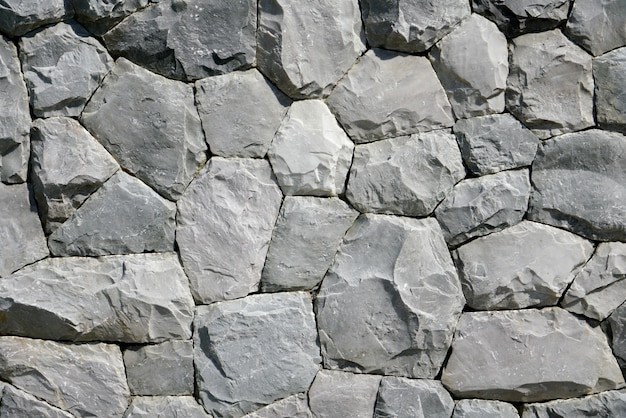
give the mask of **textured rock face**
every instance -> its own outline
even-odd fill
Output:
[[[381,379],[381,376],[361,375],[339,371],[319,370],[309,390],[309,404],[314,417],[319,418],[334,416],[354,416],[363,417],[372,416]]]
[[[599,125],[611,129],[615,129],[626,133],[626,95],[624,94],[626,83],[626,47],[605,54],[593,60],[593,74],[596,81],[595,100],[596,117]]]
[[[626,367],[626,305],[622,304],[609,316],[606,322],[610,331],[611,341],[610,340],[611,347],[621,367]]]
[[[449,394],[439,381],[427,380],[422,379],[416,380],[399,377],[384,377],[381,382],[376,403],[374,417],[422,417],[447,418],[451,416],[454,408],[454,402]]]
[[[0,412],[1,416],[12,417],[53,418],[73,418],[74,416],[45,402],[40,400],[29,394],[10,385],[4,385],[4,390],[0,389],[1,399]]]
[[[153,417],[163,418],[172,416],[178,418],[211,418],[196,401],[192,396],[150,396],[148,397],[134,397],[123,418],[155,418]]]
[[[622,390],[618,391],[609,391],[596,395],[592,395],[577,399],[557,400],[549,402],[525,405],[522,414],[522,418],[536,418],[567,417],[580,418],[593,416],[604,417],[617,417],[626,415],[626,391]]]
[[[567,23],[566,30],[569,36],[572,38],[584,48],[595,56],[600,55],[615,48],[626,45],[626,26],[623,24],[626,17],[626,1],[622,0],[611,0],[598,2],[593,0],[576,0]]]
[[[65,0],[48,0],[42,3],[38,0],[4,0],[0,6],[0,32],[10,36],[21,36],[32,30],[44,25],[59,22],[73,14],[71,3]]]
[[[456,403],[456,404],[452,418],[519,418],[520,416],[514,406],[508,403],[497,401],[492,401],[476,399],[462,399]]]
[[[249,414],[244,415],[247,418],[311,418],[312,416],[307,403],[307,398],[305,394],[296,394],[280,400]]]
[[[150,0],[71,0],[74,10],[76,19],[91,32],[95,35],[102,35],[117,24],[125,17],[133,13],[139,9],[146,7]]]

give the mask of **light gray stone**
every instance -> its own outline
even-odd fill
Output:
[[[565,29],[568,35],[584,48],[595,56],[600,55],[615,48],[626,46],[626,26],[624,22],[626,18],[626,0],[606,0],[602,1],[590,0],[576,0],[571,12]]]
[[[396,377],[387,377],[382,377],[374,414],[374,418],[394,417],[439,418],[450,418],[455,405],[450,395],[439,381],[422,379],[418,380]]]
[[[1,399],[0,408],[0,416],[5,417],[52,418],[74,418],[74,416],[39,399],[29,394],[10,385],[4,385],[4,391],[0,388]]]
[[[207,412],[222,417],[238,417],[287,396],[307,391],[314,378],[321,360],[317,343],[316,325],[309,294],[304,292],[291,292],[248,296],[242,299],[221,302],[197,308],[194,323],[194,358],[196,366],[196,379],[202,404]]]
[[[332,261],[346,232],[359,214],[338,198],[321,198],[301,196],[286,196],[273,229],[272,236],[262,274],[261,289],[265,291],[312,289],[321,282]]]
[[[194,176],[206,161],[206,144],[203,137],[200,119],[194,105],[193,90],[191,86],[156,75],[124,59],[119,59],[102,86],[92,97],[80,120],[116,159],[124,169],[135,175],[162,195],[171,200],[178,199]]]
[[[480,310],[509,309],[556,305],[567,287],[588,260],[593,251],[593,246],[589,241],[563,230],[545,225],[527,221],[523,221],[504,230],[472,241],[458,248],[453,254],[462,284],[467,303],[471,308]],[[626,298],[625,293],[622,300]]]
[[[458,246],[472,238],[478,237],[502,230],[521,221],[527,210],[531,188],[528,169],[505,171],[477,178],[466,179],[457,184],[435,211],[435,215],[440,224],[447,243],[451,246]]]
[[[427,58],[396,53],[379,49],[372,49],[360,58],[328,97],[327,104],[351,138],[357,143],[362,143],[420,132],[450,127],[454,122],[450,104],[436,74]]]
[[[428,216],[458,182],[466,176],[458,146],[453,135],[446,131],[434,131],[394,138],[356,146],[346,192],[346,196],[352,205],[361,212],[385,213],[412,216]]]
[[[126,254],[148,252],[166,252],[174,250],[175,216],[176,208],[175,204],[164,199],[139,180],[119,170],[98,190],[90,196],[68,221],[63,224],[50,235],[48,242],[51,252],[58,256],[96,256],[114,254]]]
[[[583,132],[564,135],[541,144],[532,167],[533,192],[529,218],[544,223],[566,229],[590,239],[605,241],[626,241],[626,160],[620,157],[626,155],[626,137],[617,133],[595,130],[588,130]]]
[[[219,76],[209,77],[195,82],[196,100],[206,139],[212,154],[225,157],[263,158],[291,102],[288,98],[269,82],[255,69],[242,72],[238,71]]]
[[[98,36],[102,35],[113,27],[125,17],[148,5],[150,0],[71,0],[75,13],[75,18],[92,33]]]
[[[59,22],[73,15],[73,9],[70,2],[63,0],[47,0],[44,2],[37,0],[3,0],[0,6],[0,31],[11,36],[21,36],[32,30],[44,25]]]
[[[169,418],[173,417],[180,418],[211,418],[197,402],[193,396],[149,396],[147,397],[134,397],[123,418]]]
[[[371,417],[374,410],[378,390],[381,380],[380,376],[346,373],[348,372],[325,370],[321,369],[317,374],[308,392],[310,409],[315,418],[338,417]]]
[[[499,401],[493,401],[477,399],[462,399],[456,403],[456,404],[452,418],[519,418],[520,416],[516,408],[511,404]]]
[[[581,130],[594,125],[593,108],[593,98],[594,86],[591,56],[572,43],[558,29],[552,31],[522,35],[512,40],[509,77],[507,81],[506,108],[519,119],[539,137],[543,139],[569,132]]]
[[[608,391],[596,395],[592,395],[577,399],[569,399],[557,400],[549,402],[524,405],[522,418],[557,418],[561,417],[574,418],[597,417],[607,417],[605,418],[626,416],[626,391],[622,390],[618,391]]]
[[[265,160],[245,159],[225,159],[214,156],[190,185],[178,203],[177,240],[183,265],[190,280],[192,293],[197,303],[207,303],[244,296],[258,289],[264,262],[275,222],[281,205],[282,195],[273,178],[270,165]]]
[[[292,395],[244,416],[247,418],[312,418],[312,416],[308,406],[306,394],[299,394],[295,395]]]
[[[534,402],[559,398],[574,397],[624,387],[624,378],[600,328],[593,328],[584,321],[560,308],[553,307],[536,310],[473,312],[464,313],[458,323],[450,357],[441,378],[444,385],[457,397],[472,397],[517,402]]]
[[[278,130],[268,151],[268,157],[279,185],[285,195],[335,196],[344,192],[345,184],[352,159],[354,145],[340,126],[326,105],[319,99],[293,102]]]
[[[623,304],[613,311],[606,321],[605,324],[608,331],[610,342],[613,352],[622,368],[626,368],[626,304]]]
[[[626,47],[605,54],[593,60],[593,71],[595,83],[595,102],[596,118],[599,125],[605,128],[618,130],[626,133]],[[626,1],[624,5],[626,8]]]
[[[348,232],[331,268],[324,279],[317,300],[317,320],[325,367],[349,371],[434,379],[442,365],[451,342],[456,322],[464,305],[464,299],[458,277],[437,222],[431,218],[421,220],[383,215],[362,215]]]

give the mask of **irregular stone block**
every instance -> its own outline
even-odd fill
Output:
[[[416,417],[449,418],[453,411],[455,404],[450,395],[439,381],[422,379],[416,380],[399,377],[386,377],[382,378],[374,412],[374,417],[378,418],[387,417]]]
[[[243,159],[225,159],[214,156],[190,185],[178,203],[177,229],[176,234],[182,262],[191,284],[191,290],[197,303],[205,303],[242,297],[258,289],[264,262],[275,222],[281,205],[282,195],[273,178],[270,165],[265,160]]]
[[[7,417],[51,418],[74,418],[74,416],[58,408],[54,407],[47,403],[38,399],[32,395],[16,388],[10,385],[4,385],[4,392],[0,386],[0,396],[1,400],[0,411],[0,416]]]
[[[511,404],[499,401],[493,401],[477,399],[462,399],[457,402],[453,413],[452,418],[519,418],[520,416],[516,408]]]
[[[78,21],[92,33],[98,36],[102,35],[112,28],[127,16],[148,5],[149,0],[71,0],[75,13],[75,19]]]
[[[10,36],[21,36],[34,29],[49,24],[59,22],[73,15],[73,9],[71,3],[65,0],[47,0],[44,2],[37,0],[4,0],[0,6],[0,31]]]
[[[615,417],[626,416],[626,391],[621,390],[619,391],[608,391],[596,395],[592,395],[577,399],[569,399],[557,400],[545,403],[529,404],[524,405],[522,418],[544,418],[557,417],[580,418],[596,416],[597,417]]]
[[[262,408],[254,412],[245,415],[245,418],[311,418],[312,416],[308,406],[306,394],[299,394],[295,395],[292,395]]]
[[[317,334],[310,296],[304,292],[291,292],[248,296],[246,298],[197,307],[194,323],[194,358],[196,366],[196,379],[202,403],[206,411],[216,416],[231,417],[241,416],[287,396],[306,391],[314,378],[320,362],[319,348],[316,342]]]
[[[324,279],[317,300],[317,321],[325,367],[348,371],[425,378],[434,378],[440,369],[450,345],[454,328],[465,302],[457,275],[437,222],[433,218],[421,219],[402,218],[385,215],[362,215],[348,232],[331,268]]]
[[[624,47],[605,54],[593,60],[593,71],[595,83],[595,102],[596,118],[599,125],[608,129],[612,129],[619,130],[626,133],[626,47]]]
[[[153,418],[157,417],[196,418],[211,418],[197,402],[193,396],[149,396],[147,397],[134,397],[123,418]]]
[[[371,417],[374,410],[378,390],[381,380],[381,376],[355,374],[339,371],[325,370],[321,369],[317,374],[308,392],[311,411],[314,417],[324,418],[333,416],[342,417]]]
[[[472,397],[517,402],[534,402],[559,398],[573,397],[624,387],[624,378],[600,328],[592,328],[584,321],[562,309],[554,307],[535,310],[476,312],[464,313],[458,322],[451,354],[441,378],[444,385],[457,397]]]
[[[626,368],[626,304],[622,304],[612,312],[605,323],[607,326],[610,342],[613,352],[622,368]]]
[[[624,24],[626,17],[626,0],[605,0],[600,2],[593,0],[576,0],[569,17],[565,30],[572,39],[595,56],[599,55],[616,48],[626,46],[626,28]]]

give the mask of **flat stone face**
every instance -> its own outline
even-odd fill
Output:
[[[200,120],[194,105],[193,90],[191,86],[156,75],[124,59],[119,59],[102,86],[93,96],[81,117],[81,121],[116,159],[124,169],[135,175],[162,195],[172,201],[179,198],[197,171],[206,161],[206,145],[203,138]]]
[[[527,221],[522,221],[516,225],[499,232],[474,240],[458,248],[453,254],[468,305],[474,309],[482,310],[505,309],[516,309],[557,304],[566,288],[590,257],[593,251],[593,245],[588,241],[578,236],[554,227]],[[626,298],[625,293],[621,302]]]
[[[245,415],[245,418],[311,418],[312,415],[309,409],[306,394],[297,394],[285,398],[275,402],[254,412]]]
[[[605,54],[593,60],[593,72],[596,85],[595,96],[595,103],[596,117],[599,125],[605,128],[619,130],[626,133],[626,95],[624,94],[626,83],[626,47],[624,47]]]
[[[309,404],[314,417],[324,418],[333,416],[342,417],[371,417],[374,409],[381,377],[379,376],[354,374],[340,371],[334,371],[321,369],[317,374],[308,392]]]
[[[149,0],[71,0],[75,13],[75,18],[92,33],[98,36],[102,35],[117,24],[125,17],[148,5]]]
[[[434,378],[440,369],[450,345],[455,324],[464,305],[464,299],[455,269],[436,221],[431,218],[421,220],[383,215],[362,215],[348,232],[331,268],[324,279],[317,300],[317,321],[325,367],[355,372],[405,376],[419,378]]]
[[[10,385],[4,385],[4,390],[0,389],[1,398],[0,413],[3,417],[20,417],[43,418],[73,418],[74,416],[39,399],[29,394]]]
[[[522,418],[537,418],[564,417],[581,418],[594,416],[617,417],[626,415],[626,391],[621,390],[617,391],[608,391],[596,395],[592,395],[577,399],[556,400],[550,402],[524,405]]]
[[[573,7],[565,29],[569,36],[584,48],[595,56],[597,56],[616,48],[621,47],[626,45],[626,27],[623,25],[626,18],[626,1],[622,0],[611,0],[598,2],[593,0],[576,0]],[[602,27],[602,31],[597,29]]]
[[[193,295],[197,303],[207,303],[244,296],[258,289],[265,258],[275,222],[281,205],[282,195],[273,178],[270,166],[265,160],[243,159],[225,159],[214,156],[188,188],[178,203],[177,240],[183,265],[190,280]]]
[[[592,73],[591,57],[570,41],[558,30],[523,35],[512,40],[511,51],[510,70],[507,82],[506,107],[538,136],[543,139],[569,132],[581,130],[594,125],[593,108],[593,99],[594,83]]]
[[[73,12],[71,2],[64,0],[47,0],[44,2],[37,0],[4,0],[0,6],[0,32],[10,36],[21,36],[32,30],[41,26],[61,21],[68,17],[72,16]]]
[[[211,418],[192,396],[149,396],[147,397],[134,397],[123,418],[144,418],[165,417],[172,416],[178,418]]]
[[[516,402],[533,402],[566,397],[573,397],[624,387],[624,380],[618,365],[606,341],[606,337],[599,328],[591,328],[586,322],[559,308],[547,308],[540,310],[528,310],[493,312],[472,312],[464,313],[457,325],[452,352],[442,376],[442,382],[455,396],[483,398]]]
[[[427,58],[396,53],[379,49],[372,49],[361,57],[328,97],[327,103],[345,130],[356,143],[370,142],[382,139],[449,127],[454,123],[450,104],[436,74]]]
[[[520,416],[516,408],[511,404],[499,401],[493,401],[477,399],[461,399],[456,404],[452,418],[519,418]]]
[[[248,296],[246,298],[197,307],[194,323],[194,358],[196,366],[196,379],[202,404],[207,412],[216,416],[231,417],[241,416],[287,396],[306,391],[315,377],[320,361],[319,348],[316,342],[317,334],[310,296],[304,292],[292,292]]]
[[[378,395],[374,414],[374,418],[391,417],[419,417],[450,418],[455,405],[450,395],[439,381],[422,379],[418,380],[388,376],[382,378]]]
[[[621,367],[626,367],[626,305],[622,304],[616,309],[612,313],[608,318],[606,322],[610,331],[610,344],[614,354],[616,357]]]
[[[532,182],[534,187],[531,207],[528,218],[569,230],[590,239],[605,241],[626,241],[626,165],[626,161],[623,157],[626,153],[626,137],[617,133],[595,130],[565,135],[542,143],[532,167]]]

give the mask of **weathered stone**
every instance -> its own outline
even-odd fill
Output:
[[[495,24],[477,14],[473,14],[435,45],[430,54],[431,60],[439,78],[447,94],[456,118],[464,118],[502,112],[505,106],[505,99],[504,95],[508,71],[508,56],[507,41],[504,35],[500,32]],[[475,57],[482,57],[478,61]]]
[[[75,13],[75,18],[92,33],[98,36],[102,35],[113,27],[125,17],[148,5],[150,0],[71,0]]]
[[[375,418],[392,417],[415,417],[450,418],[455,405],[450,395],[439,381],[422,379],[418,380],[396,377],[383,377],[380,385],[374,414]]]
[[[510,70],[507,82],[506,108],[542,139],[569,132],[581,130],[594,125],[593,108],[593,98],[594,86],[591,57],[571,42],[559,30],[523,35],[512,40],[510,66]]]
[[[32,30],[44,25],[59,22],[73,15],[73,9],[71,3],[65,0],[47,0],[44,2],[37,0],[3,0],[0,6],[0,31],[11,36],[21,36]]]
[[[447,243],[451,246],[457,246],[472,238],[486,235],[490,233],[500,231],[521,221],[527,210],[530,193],[529,169],[511,171],[505,171],[477,178],[466,179],[457,184],[435,211],[435,215],[440,224]]]
[[[296,395],[292,395],[269,405],[249,414],[245,415],[245,418],[313,418],[308,406],[306,394],[298,394]]]
[[[278,182],[285,195],[335,196],[344,192],[345,184],[352,159],[354,145],[339,125],[333,115],[321,100],[307,100],[293,103],[277,132],[269,149],[268,156]]]
[[[383,215],[362,215],[348,232],[331,268],[323,281],[317,300],[317,319],[325,367],[349,371],[434,379],[440,369],[450,345],[454,328],[464,304],[464,299],[455,269],[437,223],[431,218],[421,220]]]
[[[374,49],[367,52],[343,78],[327,99],[327,104],[336,116],[345,130],[356,143],[363,143],[403,135],[449,127],[454,123],[450,104],[436,74],[427,58],[396,53],[378,49]]]
[[[331,264],[343,237],[358,215],[358,213],[341,200],[336,198],[322,198],[298,196],[287,196],[284,200],[272,233],[272,237],[262,273],[261,288],[264,291],[311,289],[318,285]]]
[[[559,308],[546,308],[541,310],[477,312],[464,313],[458,323],[451,354],[442,376],[442,381],[457,397],[473,397],[518,402],[531,402],[584,395],[624,387],[624,378],[600,328],[591,328],[586,322]]]
[[[291,292],[248,296],[246,298],[197,307],[194,323],[194,358],[196,366],[196,379],[202,403],[206,411],[217,416],[228,417],[240,416],[287,396],[306,391],[314,378],[320,361],[319,348],[316,342],[317,334],[310,296],[304,292]]]
[[[381,376],[355,374],[339,371],[322,370],[321,369],[317,374],[309,390],[309,404],[314,417],[324,418],[333,416],[342,417],[371,417],[374,410],[377,394],[381,379]]]
[[[114,254],[126,254],[146,252],[166,252],[174,250],[175,216],[176,208],[175,204],[164,199],[142,182],[119,170],[98,190],[90,196],[68,221],[63,224],[50,235],[48,242],[51,252],[58,256],[79,255],[96,256]]]
[[[134,397],[123,418],[164,418],[168,417],[185,418],[211,418],[197,402],[193,396],[150,396],[148,397]]]
[[[1,400],[0,407],[0,416],[7,417],[50,418],[74,418],[74,416],[64,411],[36,398],[32,395],[16,388],[10,385],[4,385],[4,392],[0,386],[0,396]]]
[[[458,120],[453,129],[456,135],[463,159],[466,165],[474,174],[481,175],[490,174],[505,170],[528,166],[532,163],[535,156],[538,144],[538,138],[510,114],[498,114]]]
[[[593,71],[595,83],[595,102],[596,118],[599,125],[606,128],[619,130],[626,133],[626,46],[601,56],[593,60]]]
[[[20,57],[24,74],[30,95],[30,100],[34,115],[39,117],[62,116],[79,116],[85,105],[113,65],[113,61],[104,47],[83,28],[74,22],[62,23],[39,30],[20,39]]]
[[[462,0],[434,0],[405,2],[398,0],[363,0],[362,5],[362,13],[368,41],[372,46],[412,53],[426,51],[444,36],[453,30],[455,26],[471,13],[468,1]]]
[[[177,240],[183,265],[190,280],[192,293],[198,303],[207,303],[244,296],[258,289],[264,262],[274,225],[280,208],[282,195],[272,176],[271,168],[265,160],[243,159],[225,159],[214,156],[190,185],[178,203]]]
[[[532,181],[534,188],[529,218],[538,221],[566,229],[590,239],[605,241],[626,241],[626,161],[623,157],[626,153],[626,137],[617,133],[595,130],[589,130],[582,132],[564,135],[541,144],[532,167]]]
[[[462,399],[456,403],[456,404],[452,418],[519,418],[520,416],[516,408],[511,404],[499,401],[493,401],[477,399]]]
[[[234,72],[220,76],[209,77],[196,82],[196,100],[205,135],[212,154],[224,157],[238,157],[263,158],[266,153],[291,101],[263,77],[256,69],[243,72]]]
[[[433,131],[385,140],[356,146],[346,194],[351,204],[361,212],[370,212],[394,214],[410,216],[428,216],[452,189],[454,185],[465,177],[465,170],[458,147],[453,135],[446,131]]]
[[[126,382],[122,357],[119,347],[108,344],[69,344],[11,336],[1,336],[0,341],[0,378],[28,393],[76,416],[116,417],[123,414],[128,404],[129,389]]]
[[[613,352],[622,368],[626,368],[626,304],[622,304],[618,308],[614,310],[605,323],[609,331],[608,335],[610,336],[610,342]]]
[[[353,65],[355,61],[366,49],[358,0],[346,0],[339,2],[328,0],[302,3],[285,0],[259,0],[257,50],[258,68],[282,90],[293,98],[320,98],[328,94],[342,75]]]
[[[544,418],[561,417],[574,418],[597,417],[617,417],[626,416],[626,391],[622,390],[618,391],[608,391],[596,395],[592,395],[577,399],[557,400],[550,402],[524,405],[522,418]]]
[[[166,198],[174,200],[179,198],[193,177],[206,161],[206,145],[203,138],[200,120],[194,104],[192,86],[156,75],[124,59],[119,59],[101,88],[97,91],[86,107],[80,120],[118,161],[122,167],[142,180]]]
[[[600,55],[615,48],[626,46],[626,27],[624,23],[626,16],[626,0],[606,0],[602,1],[590,0],[576,0],[571,12],[565,29],[568,35],[584,48],[595,56]]]
[[[557,304],[566,288],[590,257],[593,251],[593,245],[588,241],[578,236],[554,227],[527,221],[523,221],[516,225],[470,242],[460,247],[453,253],[467,302],[470,307],[481,310],[506,309],[515,309],[540,306],[548,306]],[[621,301],[626,298],[625,293]]]

